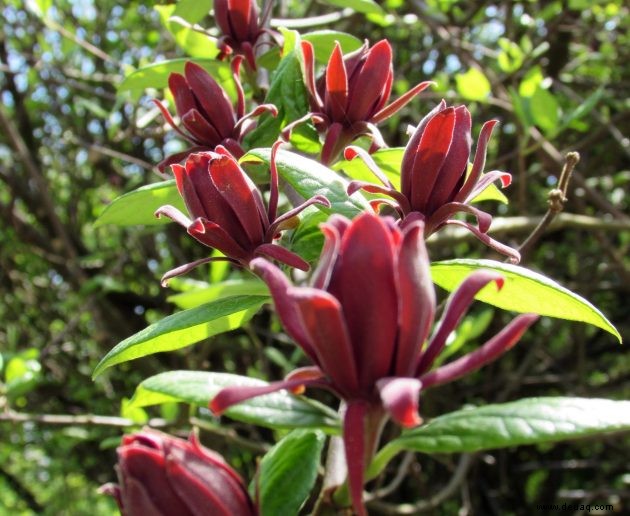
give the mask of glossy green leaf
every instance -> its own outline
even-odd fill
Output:
[[[499,292],[493,283],[481,290],[476,299],[503,309],[524,313],[529,312],[562,319],[585,322],[606,330],[621,341],[620,334],[601,312],[587,300],[565,288],[549,278],[523,267],[491,260],[473,259],[460,259],[433,263],[431,267],[433,282],[451,292],[473,271],[481,269],[493,270],[504,276],[505,284]]]
[[[370,155],[379,168],[388,178],[392,183],[396,189],[400,189],[400,175],[402,161],[405,148],[403,147],[381,149]],[[356,158],[349,161],[344,159],[339,161],[332,166],[336,170],[341,170],[349,177],[355,180],[365,181],[380,184],[380,182],[369,169],[361,159]]]
[[[336,7],[345,8],[350,8],[357,12],[365,14],[384,14],[383,9],[373,0],[323,0],[327,3]]]
[[[460,96],[467,100],[482,101],[486,99],[491,94],[491,85],[489,81],[482,71],[476,68],[470,68],[467,72],[456,74],[455,78],[457,90]]]
[[[172,221],[165,217],[157,218],[154,214],[159,207],[169,204],[179,208],[183,213],[187,213],[184,203],[176,188],[175,179],[146,185],[122,195],[107,205],[103,211],[94,223],[94,227],[110,224],[121,226],[144,225],[154,225],[168,223]]]
[[[192,309],[176,313],[161,320],[119,343],[102,359],[95,369],[93,377],[98,376],[106,369],[114,365],[159,352],[176,350],[220,333],[232,330],[241,326],[250,319],[269,297],[263,296],[236,296],[218,300]]]
[[[177,4],[157,5],[153,7],[159,14],[163,25],[171,34],[178,45],[191,57],[204,58],[216,58],[219,52],[216,39],[196,30],[191,27],[208,14],[213,2],[205,0],[180,0]]]
[[[192,61],[206,69],[210,74],[221,86],[232,99],[236,99],[236,91],[229,63],[207,58],[197,58],[193,59],[181,58],[154,63],[138,69],[128,74],[118,86],[118,92],[130,92],[133,96],[137,97],[143,93],[145,89],[150,88],[159,89],[167,87],[169,74],[173,72],[183,73],[186,61]]]
[[[216,394],[225,387],[266,385],[268,383],[261,380],[232,374],[196,371],[170,371],[148,378],[139,384],[129,404],[129,408],[135,408],[174,402],[182,402],[207,407]],[[279,391],[242,402],[226,410],[225,414],[232,419],[270,428],[320,428],[335,432],[339,425],[336,413],[322,404],[306,398],[294,396],[285,391]]]
[[[309,262],[316,260],[320,255],[324,240],[323,234],[319,226],[327,220],[328,215],[315,207],[310,206],[300,214],[300,223],[296,229],[292,231],[288,239],[290,249]]]
[[[325,436],[321,431],[305,430],[294,430],[275,445],[262,459],[259,466],[259,474],[250,487],[250,491],[254,496],[258,491],[260,498],[260,516],[294,515],[299,513],[299,509],[308,497],[316,481],[320,462],[320,457],[325,441]]]
[[[348,182],[335,172],[316,161],[286,150],[279,150],[277,156],[277,165],[280,176],[285,180],[304,198],[309,198],[315,195],[325,195],[332,204],[332,209],[320,208],[325,212],[339,213],[351,218],[369,208],[369,204],[360,193],[355,193],[350,197],[346,194]],[[241,159],[242,162],[262,161],[268,165],[270,158],[270,149],[254,149]]]
[[[300,37],[297,32],[284,30],[285,44],[283,50],[283,57],[272,75],[269,90],[264,102],[273,104],[277,107],[278,113],[276,117],[266,114],[261,117],[257,126],[245,139],[248,146],[254,146],[267,147],[273,145],[284,126],[300,118],[309,112],[309,106],[307,93],[302,74],[302,57],[299,43]],[[314,130],[303,124],[294,130],[304,138],[317,140],[317,135]]]
[[[202,304],[231,296],[244,295],[265,296],[269,295],[268,287],[264,282],[256,278],[250,279],[237,279],[222,281],[217,283],[209,284],[205,287],[195,289],[169,296],[167,300],[182,309],[186,309],[193,308]]]
[[[319,30],[300,35],[303,40],[313,43],[315,58],[321,62],[328,62],[334,47],[336,41],[340,43],[343,54],[347,54],[360,48],[363,43],[360,39],[350,34],[344,32],[329,30]]]
[[[390,443],[389,446],[427,453],[461,453],[531,444],[545,443],[600,434],[607,432],[630,430],[630,401],[561,397],[540,397],[461,410],[435,418],[426,424],[409,431]]]

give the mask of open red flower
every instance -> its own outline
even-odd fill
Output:
[[[355,509],[363,514],[361,495],[365,468],[377,443],[374,429],[386,414],[406,428],[419,424],[418,405],[419,393],[426,388],[454,380],[483,366],[513,346],[537,316],[528,314],[518,316],[504,329],[478,349],[451,363],[431,370],[435,360],[443,350],[448,336],[457,326],[475,296],[483,287],[492,282],[501,287],[504,279],[492,271],[478,271],[470,275],[450,297],[441,320],[429,340],[436,307],[421,221],[412,221],[403,230],[390,218],[381,218],[372,213],[365,213],[350,221],[338,215],[332,216],[322,228],[326,238],[318,269],[314,274],[311,287],[293,287],[279,269],[264,259],[253,259],[251,266],[268,285],[278,314],[285,329],[315,365],[294,372],[284,380],[259,388],[226,388],[216,396],[209,407],[217,414],[230,406],[246,399],[280,389],[300,389],[307,385],[329,388],[347,403],[343,432],[351,493]]]
[[[118,449],[118,469],[119,485],[109,484],[102,487],[100,491],[114,496],[123,516],[191,516],[201,514],[212,514],[218,516],[255,516],[257,512],[242,480],[220,455],[201,446],[193,434],[188,442],[154,430],[146,429],[140,432],[123,437],[122,445]]]
[[[244,153],[240,144],[243,137],[256,126],[253,118],[265,112],[270,112],[275,116],[278,110],[271,104],[260,105],[245,115],[245,100],[238,76],[241,59],[233,61],[234,78],[238,95],[237,108],[234,108],[225,90],[200,66],[192,62],[186,62],[184,75],[172,72],[169,77],[169,88],[175,100],[176,109],[181,121],[181,127],[176,124],[166,107],[158,99],[154,100],[167,122],[183,137],[195,146],[185,151],[169,156],[157,166],[161,172],[169,165],[180,162],[192,153],[204,151],[212,151],[221,144],[239,159]]]
[[[272,242],[282,230],[294,227],[298,221],[296,216],[308,206],[315,204],[330,206],[328,200],[320,195],[315,196],[284,214],[277,216],[278,192],[278,175],[275,160],[278,143],[271,152],[271,188],[269,204],[265,210],[262,194],[229,152],[219,145],[215,152],[196,153],[189,156],[184,166],[176,164],[171,166],[175,176],[177,187],[186,204],[190,218],[171,205],[163,206],[156,211],[156,216],[165,215],[186,228],[189,234],[200,242],[225,254],[227,260],[247,268],[255,256],[265,256],[290,266],[305,270],[309,269],[308,263],[294,253]],[[166,273],[162,279],[163,283],[173,277],[187,272],[197,266],[216,259],[209,257],[176,268]]]
[[[323,76],[316,84],[315,77],[313,45],[309,42],[302,42],[302,49],[305,63],[306,85],[310,97],[311,111],[307,117],[313,120],[319,132],[325,133],[321,159],[326,164],[332,162],[347,145],[358,136],[365,134],[371,135],[376,148],[384,145],[376,124],[389,118],[431,84],[431,82],[420,83],[392,103],[388,104],[393,82],[392,48],[387,40],[381,40],[370,48],[365,44],[356,52],[343,56],[340,45],[336,43]]]
[[[218,47],[220,51],[219,60],[231,55],[239,55],[244,57],[248,65],[252,70],[256,70],[255,53],[255,48],[263,34],[268,33],[274,36],[272,32],[264,28],[264,22],[271,14],[272,2],[267,2],[268,10],[261,18],[259,14],[259,10],[255,1],[249,0],[214,0],[214,13],[217,24],[223,33],[218,42]]]
[[[443,101],[422,120],[415,130],[405,149],[401,169],[401,187],[399,192],[376,165],[369,155],[357,147],[348,147],[345,154],[348,159],[360,156],[384,186],[354,180],[348,187],[348,195],[364,188],[367,192],[384,194],[393,198],[393,202],[377,200],[374,204],[384,203],[393,206],[400,214],[404,226],[415,220],[424,220],[426,237],[447,224],[459,225],[468,229],[480,240],[492,248],[507,256],[516,264],[521,260],[517,251],[493,239],[487,235],[492,219],[491,215],[471,205],[471,201],[494,181],[500,180],[504,187],[511,183],[511,175],[505,172],[493,171],[482,175],[485,162],[487,145],[496,121],[486,122],[481,131],[473,163],[469,173],[468,168],[472,142],[470,113],[465,106],[449,107]],[[458,212],[468,213],[476,218],[477,225],[452,218]]]

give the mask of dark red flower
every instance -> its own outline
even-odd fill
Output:
[[[271,243],[280,231],[296,226],[298,214],[309,205],[318,204],[330,207],[330,202],[321,195],[314,196],[299,206],[277,217],[278,191],[278,177],[275,159],[278,143],[271,152],[271,188],[269,204],[265,210],[262,194],[229,152],[219,145],[215,152],[196,153],[189,156],[184,166],[176,164],[171,166],[175,176],[177,187],[186,204],[190,218],[171,205],[163,206],[156,211],[156,216],[165,215],[186,228],[189,234],[205,245],[217,249],[226,255],[226,259],[247,268],[255,256],[265,256],[290,266],[305,270],[309,269],[308,263],[297,255],[278,245]],[[173,277],[187,272],[197,266],[213,260],[213,258],[204,258],[169,271],[162,279],[163,283]]]
[[[355,509],[362,513],[361,493],[365,468],[374,450],[379,414],[381,419],[387,414],[403,426],[415,426],[421,422],[418,412],[419,393],[426,388],[454,380],[481,367],[513,346],[537,316],[530,314],[520,315],[498,334],[476,350],[455,361],[431,371],[434,361],[443,350],[448,336],[455,329],[477,293],[492,281],[501,287],[504,279],[492,271],[478,271],[470,275],[450,297],[441,320],[430,337],[436,306],[421,221],[412,221],[403,230],[390,218],[381,218],[372,213],[365,213],[350,221],[338,215],[332,216],[322,228],[326,238],[318,270],[314,273],[311,287],[293,287],[279,269],[264,259],[253,259],[251,266],[268,285],[278,314],[285,329],[316,366],[295,371],[284,380],[261,388],[226,388],[216,396],[209,407],[217,414],[239,401],[280,389],[298,389],[308,386],[327,387],[347,402],[343,431],[352,497]]]
[[[336,44],[330,58],[323,77],[316,83],[314,65],[314,51],[310,42],[302,41],[302,49],[305,63],[306,85],[310,96],[311,112],[308,116],[313,119],[318,130],[325,134],[324,145],[322,151],[322,161],[326,164],[332,162],[347,144],[360,135],[367,134],[372,136],[376,148],[384,145],[376,124],[390,117],[431,84],[431,82],[420,83],[392,103],[388,104],[393,82],[392,48],[387,40],[381,40],[369,49],[367,42],[356,52],[343,56],[340,45]]]
[[[346,148],[346,156],[349,160],[359,155],[385,186],[353,180],[348,189],[349,195],[360,189],[373,193],[381,193],[392,197],[395,201],[385,203],[394,206],[401,216],[403,226],[415,220],[424,220],[426,237],[447,224],[464,226],[480,240],[517,263],[521,260],[518,251],[498,242],[487,235],[492,219],[491,215],[471,205],[470,201],[497,179],[505,187],[511,183],[511,175],[504,172],[492,171],[481,176],[485,163],[487,145],[496,121],[486,122],[482,128],[473,163],[469,173],[468,168],[472,142],[470,113],[465,106],[449,107],[443,101],[424,118],[415,130],[405,149],[401,169],[401,187],[399,192],[378,168],[368,154],[355,147]],[[451,217],[458,212],[468,213],[477,219],[477,226]]]
[[[266,104],[258,106],[252,112],[245,114],[245,100],[238,76],[238,70],[241,62],[240,58],[233,62],[234,79],[237,87],[238,97],[237,108],[235,110],[225,90],[200,66],[192,62],[186,62],[184,75],[172,72],[169,77],[169,88],[174,98],[176,109],[181,121],[181,128],[176,124],[166,107],[158,99],[153,100],[161,111],[167,122],[182,136],[194,145],[194,147],[168,157],[159,164],[158,168],[162,171],[169,165],[180,162],[193,152],[212,151],[221,144],[239,159],[244,153],[240,144],[243,137],[256,126],[253,118],[267,111],[275,116],[278,112],[274,105]]]
[[[211,514],[219,516],[255,516],[257,512],[239,475],[216,453],[201,446],[193,434],[188,442],[154,430],[144,430],[135,434],[123,436],[122,444],[118,449],[118,471],[119,485],[111,484],[102,487],[100,491],[114,496],[123,516],[191,516],[203,514]]]
[[[231,55],[240,55],[244,57],[248,65],[252,70],[256,70],[255,54],[254,50],[261,36],[265,33],[272,33],[264,28],[264,20],[270,16],[271,2],[267,3],[269,11],[259,18],[259,10],[255,1],[249,0],[214,0],[214,12],[216,21],[222,33],[218,43],[218,47],[220,51],[219,60]]]

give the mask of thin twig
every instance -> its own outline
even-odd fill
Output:
[[[396,474],[390,483],[383,487],[366,496],[366,502],[373,500],[387,497],[397,489],[405,478],[410,467],[413,462],[415,456],[415,452],[406,452],[403,457],[396,473]]]
[[[523,257],[542,235],[555,217],[562,211],[567,200],[566,196],[569,183],[575,167],[580,159],[578,152],[569,152],[566,156],[565,163],[561,172],[557,187],[551,190],[548,195],[548,209],[543,218],[533,232],[528,236],[520,247],[519,251]]]
[[[468,472],[473,462],[473,454],[462,454],[458,464],[449,482],[439,491],[434,495],[428,499],[419,501],[413,504],[392,504],[376,500],[369,503],[369,507],[378,511],[384,514],[399,514],[406,515],[417,514],[437,508],[443,502],[454,494],[465,479]]]
[[[105,416],[90,414],[78,415],[38,414],[22,413],[9,411],[0,413],[0,422],[21,423],[25,423],[29,422],[41,424],[60,425],[76,425],[99,426],[126,427],[138,425],[139,424],[127,418],[110,416]],[[145,425],[156,428],[162,428],[170,425],[169,421],[159,418],[155,418],[148,421]]]

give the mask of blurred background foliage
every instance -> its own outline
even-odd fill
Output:
[[[92,226],[105,205],[120,194],[160,179],[153,165],[178,146],[149,100],[163,91],[116,92],[124,77],[136,68],[175,57],[212,55],[213,50],[167,19],[173,7],[149,2],[5,0],[0,8],[0,260],[0,514],[113,514],[115,504],[96,492],[98,485],[114,479],[115,446],[126,425],[152,420],[184,435],[190,427],[189,414],[174,405],[148,410],[125,411],[125,403],[141,380],[167,369],[225,370],[276,379],[301,358],[264,311],[244,330],[217,337],[180,352],[155,355],[116,367],[93,383],[89,375],[101,357],[118,342],[174,310],[158,280],[165,270],[204,254],[184,232],[169,225],[128,228]],[[502,169],[514,174],[508,205],[495,204],[488,209],[511,219],[501,238],[518,246],[532,228],[531,220],[547,211],[547,193],[555,185],[567,151],[578,150],[582,158],[570,186],[565,212],[524,257],[523,265],[542,272],[595,303],[628,340],[630,218],[628,214],[630,174],[630,12],[624,1],[549,0],[525,1],[386,0],[374,2],[280,0],[273,11],[279,25],[298,19],[311,29],[334,28],[374,42],[387,37],[395,49],[396,94],[425,79],[438,83],[381,129],[390,145],[405,145],[407,124],[414,124],[442,98],[471,107],[476,135],[483,121],[496,117],[501,123],[491,143],[487,170]],[[611,503],[617,514],[630,509],[629,439],[616,437],[551,446],[510,449],[474,457],[452,496],[434,514],[531,514],[537,503]],[[572,395],[629,399],[630,367],[627,350],[605,332],[577,323],[543,319],[510,354],[484,371],[424,396],[422,410],[427,418],[473,403],[504,401],[539,395]],[[402,459],[409,469],[397,496],[371,508],[376,513],[391,511],[393,504],[430,498],[451,479],[458,458],[409,456],[394,462],[382,483],[389,483]],[[251,478],[255,456],[275,439],[272,433],[238,424],[228,428],[207,427],[202,438]],[[453,339],[452,350],[478,346],[485,332],[501,327],[508,316],[479,305]],[[432,260],[486,255],[488,251],[475,243],[446,235],[430,246]],[[212,28],[211,2],[181,2],[202,9],[198,23]],[[332,13],[332,21],[312,27],[313,17]],[[208,281],[207,268],[195,276]],[[263,350],[262,341],[277,344]]]

